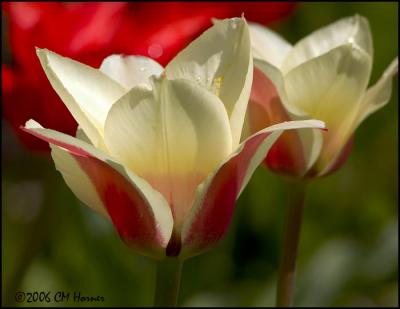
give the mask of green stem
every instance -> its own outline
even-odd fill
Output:
[[[158,262],[157,267],[156,284],[156,288],[154,302],[154,307],[176,307],[178,298],[180,282],[183,261],[177,258],[173,257],[168,257],[163,260]]]
[[[284,229],[284,235],[279,270],[277,287],[276,304],[277,307],[289,307],[292,305],[295,279],[295,274],[296,260],[298,249],[304,204],[306,188],[305,182],[298,182],[289,184],[289,190],[288,194],[289,196],[288,207],[286,217],[286,223]]]

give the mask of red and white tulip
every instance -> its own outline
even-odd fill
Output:
[[[372,38],[367,18],[357,16],[344,18],[312,33],[293,46],[277,34],[259,24],[250,24],[250,29],[254,59],[254,77],[246,124],[247,133],[253,133],[272,124],[290,120],[314,118],[324,121],[329,131],[307,130],[285,132],[269,152],[265,162],[271,170],[289,177],[304,178],[323,176],[336,170],[344,163],[349,154],[355,130],[365,118],[386,104],[391,97],[392,77],[398,72],[398,57],[393,61],[376,84],[367,89],[372,67],[373,51]]]
[[[139,253],[154,257],[177,256],[184,258],[201,253],[217,242],[225,233],[231,220],[236,200],[254,171],[283,130],[302,128],[323,128],[325,124],[316,120],[286,122],[261,130],[240,143],[241,134],[252,83],[253,65],[249,29],[244,18],[233,18],[218,22],[182,51],[164,68],[153,60],[145,57],[113,55],[105,59],[98,70],[44,49],[36,50],[42,65],[51,84],[80,126],[75,137],[42,127],[33,120],[27,122],[24,130],[48,142],[52,149],[52,158],[67,184],[80,200],[112,221],[122,239]]]

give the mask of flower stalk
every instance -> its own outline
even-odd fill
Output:
[[[175,257],[167,257],[166,259],[162,260],[157,263],[156,278],[156,285],[154,301],[154,307],[175,307],[177,306],[179,291],[181,275],[182,268],[183,264],[183,260],[179,259]]]
[[[278,278],[276,300],[276,307],[292,307],[295,282],[295,277],[296,261],[300,236],[306,189],[306,182],[302,181],[303,182],[294,182],[289,184],[289,195],[288,206],[286,216],[286,220],[284,228],[284,232]]]

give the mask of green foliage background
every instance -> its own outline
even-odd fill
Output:
[[[357,131],[353,151],[346,165],[338,173],[314,182],[309,189],[300,246],[295,303],[300,306],[394,306],[398,305],[398,113],[398,86],[395,78],[392,100],[386,107],[369,117]],[[7,125],[3,122],[2,163],[2,264],[3,304],[14,299],[12,285],[21,282],[19,290],[27,292],[39,291],[68,292],[80,291],[81,295],[105,297],[105,302],[90,304],[104,306],[148,306],[152,304],[155,274],[155,262],[134,253],[117,237],[112,225],[80,203],[68,189],[48,158],[31,154],[18,144]],[[287,196],[285,182],[260,166],[239,200],[233,222],[227,235],[217,247],[205,254],[187,261],[184,265],[180,303],[187,306],[273,306],[282,225]],[[299,3],[292,17],[271,26],[293,43],[318,28],[342,17],[358,13],[369,19],[373,35],[375,52],[372,82],[376,80],[398,52],[398,3],[370,2],[342,3]],[[68,303],[37,303],[36,305],[80,306],[89,304],[74,303],[70,299]]]

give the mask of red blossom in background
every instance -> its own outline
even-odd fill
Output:
[[[17,128],[32,117],[47,127],[74,135],[76,130],[77,124],[51,87],[40,67],[34,47],[44,47],[97,68],[105,57],[114,53],[150,56],[164,65],[192,40],[211,25],[210,17],[221,18],[239,16],[243,13],[248,20],[266,24],[288,15],[294,7],[294,3],[276,2],[196,2],[192,3],[178,2],[169,2],[99,3],[21,2],[9,3],[2,3],[3,16],[6,20],[12,62],[10,66],[2,64],[2,87],[3,97],[2,101],[4,118],[9,121],[21,141],[31,149],[38,150],[48,150],[48,145],[22,132]]]

